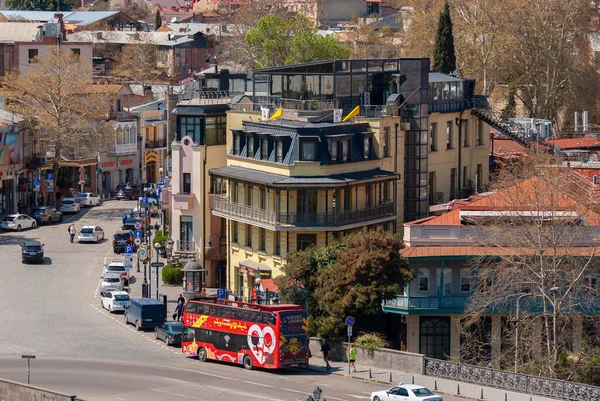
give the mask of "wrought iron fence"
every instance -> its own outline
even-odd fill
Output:
[[[424,357],[426,375],[445,378],[515,391],[519,391],[524,393],[576,401],[600,401],[600,388],[584,384],[536,376],[459,363]]]

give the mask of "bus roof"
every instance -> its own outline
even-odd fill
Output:
[[[215,304],[229,307],[250,309],[255,310],[274,312],[280,311],[301,310],[303,309],[302,306],[293,304],[282,304],[264,305],[260,304],[243,302],[211,297],[207,297],[203,298],[198,298],[190,299],[189,302],[200,303]]]

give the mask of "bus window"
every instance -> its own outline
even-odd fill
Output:
[[[199,304],[192,302],[188,302],[186,306],[185,311],[189,313],[193,313],[195,314],[199,313],[198,307],[200,306]]]
[[[206,304],[201,305],[202,309],[201,308],[201,313],[205,315],[210,315],[210,306]]]
[[[235,312],[235,319],[240,320],[244,320],[244,316],[243,311],[242,309],[236,309]]]
[[[235,318],[235,309],[231,308],[223,307],[222,310],[222,317],[224,318],[231,319]]]
[[[262,314],[262,317],[263,323],[271,325],[275,325],[276,323],[276,318],[274,314],[269,312],[266,312]]]

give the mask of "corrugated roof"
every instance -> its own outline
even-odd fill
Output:
[[[46,22],[54,20],[55,13],[63,14],[63,22],[77,25],[86,25],[97,22],[119,13],[119,11],[62,11],[58,12],[54,11],[36,11],[14,10],[1,10],[0,13],[9,21],[27,21]]]
[[[407,247],[401,250],[401,256],[408,258],[418,258],[447,257],[451,256],[460,257],[495,256],[523,255],[534,254],[538,254],[539,249],[523,247],[497,247],[475,246],[421,246],[419,247]],[[599,250],[595,247],[562,247],[556,248],[558,256],[568,255],[577,256],[592,256],[599,255]],[[552,255],[554,248],[549,248],[545,250],[548,255]]]
[[[81,31],[67,35],[67,40],[72,41],[90,41],[95,44],[103,43],[126,44],[155,44],[159,46],[167,46],[172,47],[194,41],[186,34],[181,34],[174,32],[142,32],[120,31]]]
[[[544,143],[564,150],[569,149],[581,149],[596,148],[600,148],[600,141],[593,138],[570,138],[566,139],[549,140]]]
[[[0,23],[0,42],[30,42],[38,40],[39,29],[40,23],[20,22],[7,22],[3,23]]]

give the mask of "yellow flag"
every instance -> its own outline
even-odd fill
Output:
[[[269,119],[269,121],[273,120],[282,116],[283,110],[282,106],[281,108],[280,108],[276,111],[275,112]]]
[[[343,118],[342,122],[345,122],[358,115],[360,111],[360,106],[356,106],[350,113]]]

